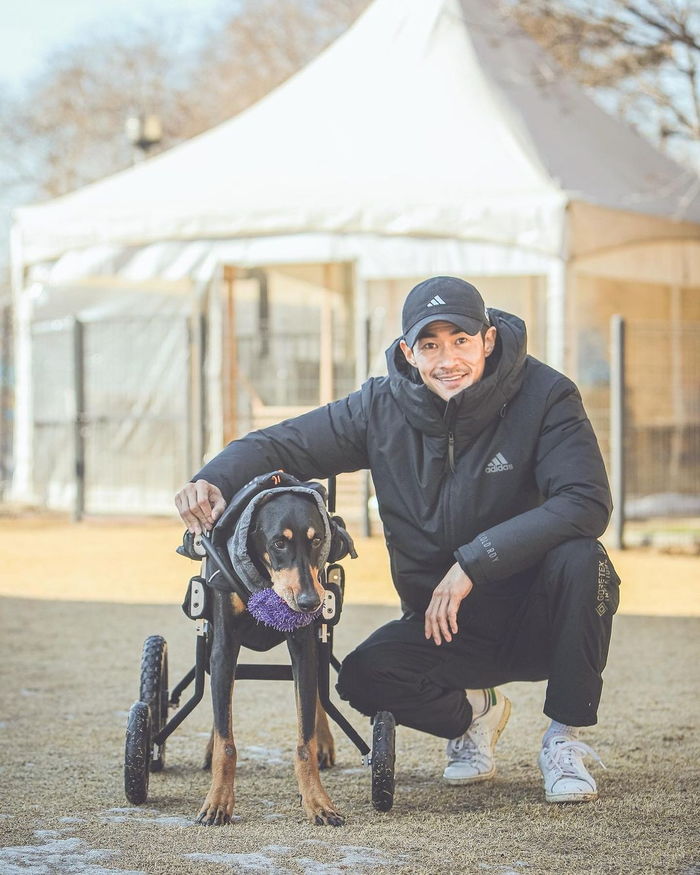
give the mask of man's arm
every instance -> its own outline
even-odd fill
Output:
[[[476,586],[497,581],[538,563],[550,549],[567,540],[578,537],[598,537],[605,531],[612,507],[606,472],[594,432],[585,412],[577,389],[568,379],[562,379],[553,387],[548,408],[543,421],[536,454],[534,473],[538,487],[545,500],[542,505],[486,530],[454,553],[458,563]]]
[[[196,531],[197,527],[210,528],[234,494],[255,476],[274,470],[281,469],[303,480],[319,478],[368,467],[366,447],[366,422],[363,397],[364,389],[342,399],[265,429],[253,432],[231,443],[201,469],[176,495],[176,505],[182,519],[191,530]]]

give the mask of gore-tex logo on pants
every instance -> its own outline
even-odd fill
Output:
[[[485,469],[485,473],[493,473],[502,471],[513,470],[513,464],[509,463],[500,451],[488,464]]]

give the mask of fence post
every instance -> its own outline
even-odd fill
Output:
[[[625,502],[625,330],[625,319],[620,315],[612,315],[610,325],[611,348],[610,395],[610,452],[611,486],[614,506],[611,522],[614,549],[624,549]]]
[[[75,468],[75,499],[73,515],[73,520],[77,522],[83,519],[85,511],[85,412],[84,359],[84,326],[76,317],[73,321],[73,361],[74,415],[74,446]]]

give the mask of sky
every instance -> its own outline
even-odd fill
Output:
[[[108,32],[122,21],[147,20],[155,14],[174,13],[180,15],[192,16],[193,20],[213,14],[219,9],[235,6],[234,0],[0,0],[0,81],[16,88],[39,71],[47,57],[54,50],[71,43],[86,30],[103,30]]]

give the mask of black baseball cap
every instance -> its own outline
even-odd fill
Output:
[[[447,321],[453,323],[470,335],[476,335],[484,325],[490,325],[488,313],[481,295],[474,285],[459,278],[447,276],[438,276],[422,281],[411,290],[404,303],[402,313],[402,329],[405,342],[412,348],[423,328],[434,321]]]

